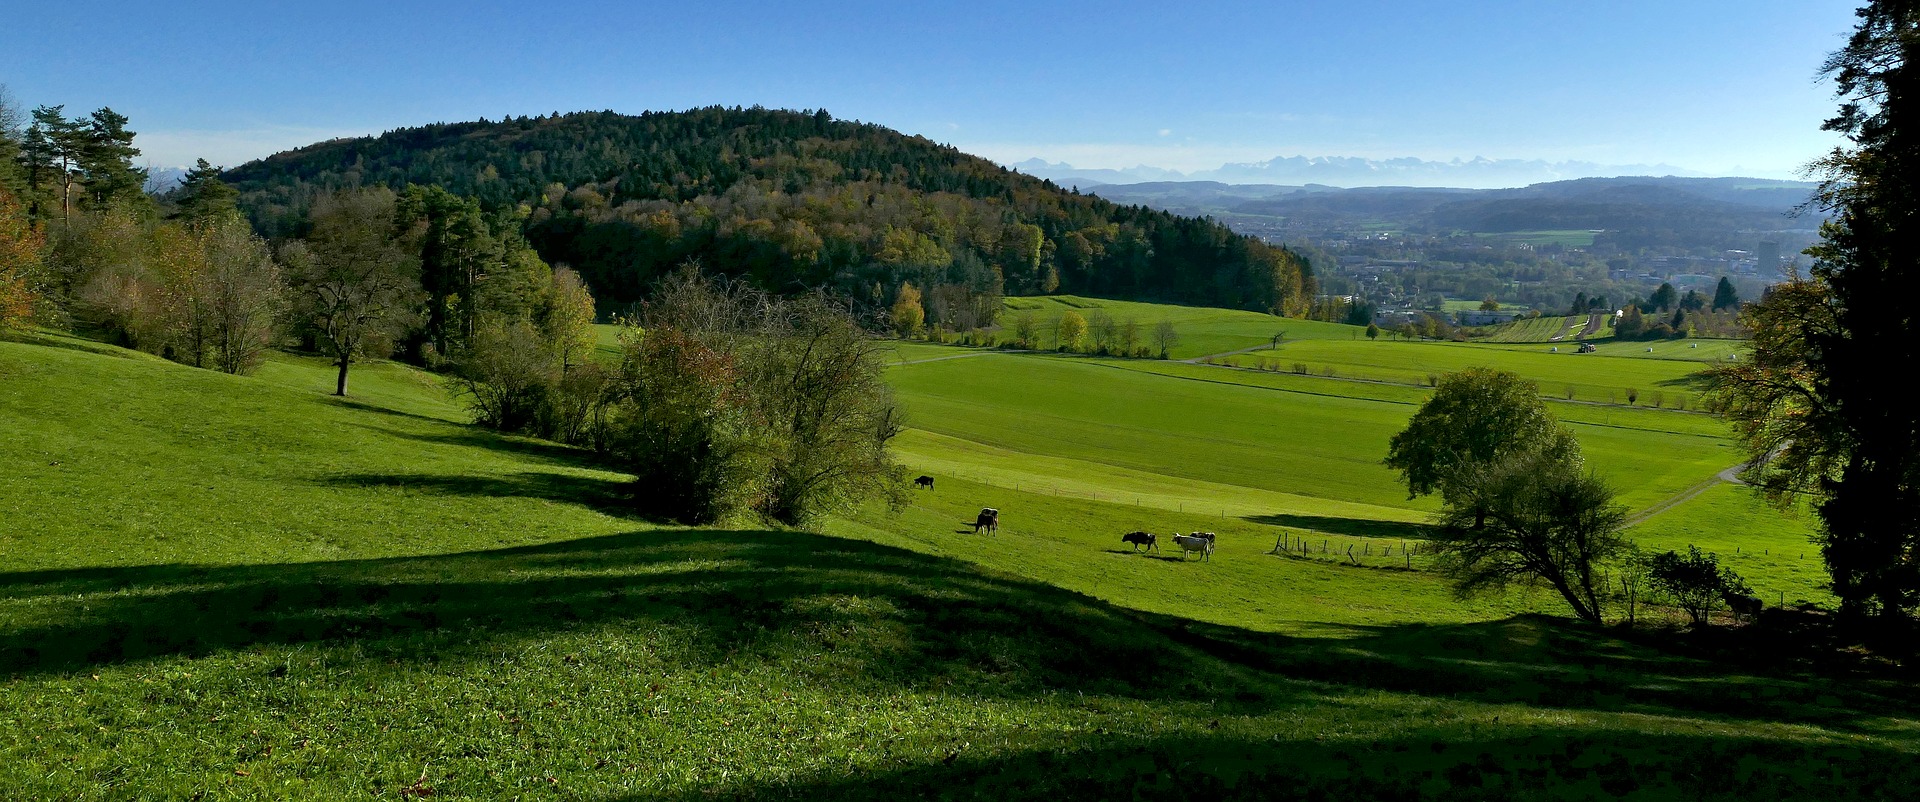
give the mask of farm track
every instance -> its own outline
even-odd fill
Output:
[[[1738,478],[1738,473],[1746,467],[1747,463],[1742,463],[1723,470],[1710,479],[1695,485],[1629,518],[1623,526],[1625,528],[1636,526],[1657,515],[1686,502],[1723,483],[1728,483],[1742,485],[1747,484]]]
[[[1219,353],[1200,356],[1177,361],[1193,364],[1201,364],[1208,360],[1233,356],[1270,349],[1275,346],[1271,343]]]

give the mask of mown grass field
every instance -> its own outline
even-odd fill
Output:
[[[996,342],[1012,341],[1014,321],[1021,314],[1031,314],[1038,325],[1042,350],[1058,349],[1057,324],[1062,315],[1070,310],[1090,320],[1094,314],[1105,314],[1117,321],[1133,320],[1140,325],[1141,345],[1151,346],[1154,327],[1162,320],[1173,322],[1179,342],[1168,354],[1174,359],[1185,359],[1256,347],[1270,343],[1277,334],[1285,339],[1350,339],[1357,336],[1358,328],[1336,324],[1277,317],[1257,312],[1097,299],[1074,296],[1009,297],[1000,318]]]
[[[1551,343],[1563,341],[1575,341],[1584,327],[1587,317],[1583,316],[1543,316],[1538,318],[1524,319],[1488,328],[1489,334],[1478,342],[1525,343]]]
[[[197,371],[67,337],[0,344],[0,789],[20,798],[437,799],[950,798],[1894,798],[1919,781],[1920,711],[1904,687],[1763,672],[1683,656],[1565,622],[1548,594],[1459,601],[1404,548],[1432,502],[1408,502],[1378,458],[1423,395],[1421,388],[1153,361],[1102,360],[902,344],[891,378],[913,417],[899,453],[939,482],[902,512],[864,508],[809,532],[662,527],[621,513],[622,476],[567,448],[474,430],[436,379],[394,364],[355,369],[353,399],[329,399],[330,372],[320,361],[284,356],[250,379]],[[1730,464],[1728,446],[1704,415],[1555,402],[1629,506],[1653,510]],[[1763,592],[1818,600],[1818,558],[1785,556],[1808,530],[1724,484],[1647,518],[1632,533],[1652,547],[1712,546]],[[1213,561],[1125,553],[1118,534],[1135,529],[1219,532]],[[1003,531],[987,537],[960,525],[983,505],[1003,509]],[[1329,554],[1270,555],[1280,539],[1330,542]]]

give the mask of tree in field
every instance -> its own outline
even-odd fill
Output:
[[[1375,323],[1369,322],[1366,327],[1365,334],[1370,341],[1375,340],[1380,336],[1381,330]]]
[[[1452,483],[1453,493],[1440,514],[1436,535],[1431,538],[1438,570],[1453,580],[1460,596],[1503,590],[1511,585],[1546,584],[1560,594],[1577,617],[1596,624],[1602,621],[1605,592],[1599,569],[1631,546],[1619,533],[1627,518],[1623,508],[1613,504],[1613,494],[1603,481],[1548,451],[1535,451],[1475,470]]]
[[[347,395],[349,368],[354,360],[390,355],[395,341],[414,325],[423,299],[419,281],[419,259],[395,231],[395,196],[388,190],[374,189],[344,192],[319,198],[312,212],[312,230],[305,242],[291,245],[283,255],[293,289],[297,317],[310,335],[334,358],[339,369],[335,395]]]
[[[562,377],[590,362],[599,342],[593,327],[595,319],[595,302],[584,282],[576,272],[566,267],[554,268],[540,322],[542,331],[551,343]]]
[[[1023,310],[1014,317],[1013,328],[1016,343],[1022,348],[1030,349],[1036,346],[1039,333],[1039,322],[1031,310]]]
[[[1479,307],[1480,311],[1491,312],[1499,310],[1500,306],[1494,297],[1489,295],[1483,299]]]
[[[1920,121],[1909,116],[1920,112],[1920,8],[1909,1],[1881,0],[1858,9],[1859,23],[1845,46],[1827,59],[1822,71],[1835,79],[1841,106],[1823,128],[1841,134],[1847,142],[1815,165],[1828,174],[1818,198],[1834,217],[1821,228],[1822,242],[1807,252],[1817,261],[1806,279],[1774,287],[1766,298],[1746,309],[1745,320],[1754,333],[1752,358],[1715,370],[1713,401],[1732,420],[1750,458],[1749,479],[1778,499],[1800,490],[1814,494],[1822,528],[1818,539],[1843,615],[1906,622],[1920,601],[1920,407],[1900,380],[1920,368],[1910,303],[1920,295],[1920,239],[1912,235],[1920,225]]]
[[[1716,312],[1727,310],[1739,310],[1740,301],[1737,291],[1728,277],[1722,276],[1719,280],[1712,302],[1711,309]]]
[[[272,346],[277,322],[285,307],[287,288],[280,266],[274,261],[267,243],[252,232],[251,227],[242,219],[232,215],[210,219],[195,232],[204,256],[204,271],[199,282],[207,341],[214,368],[232,374],[251,373]]]
[[[1730,568],[1719,565],[1716,554],[1703,552],[1696,546],[1690,545],[1687,556],[1671,551],[1654,555],[1648,563],[1647,578],[1652,587],[1663,593],[1686,612],[1695,626],[1706,626],[1714,610],[1727,595],[1749,595],[1751,591],[1741,577]]]
[[[470,347],[462,350],[453,361],[455,390],[469,398],[476,424],[503,431],[545,434],[537,429],[547,411],[551,390],[559,378],[559,361],[553,350],[554,343],[529,321],[489,316],[478,324]]]
[[[750,340],[747,388],[756,449],[766,469],[766,480],[754,506],[763,518],[788,525],[805,524],[826,513],[844,511],[865,498],[882,497],[895,507],[904,500],[905,478],[888,451],[888,442],[902,430],[902,420],[885,380],[882,344],[867,334],[848,311],[820,292],[781,303],[762,303],[767,316]]]
[[[1162,359],[1170,358],[1170,353],[1172,349],[1178,346],[1180,339],[1176,328],[1171,320],[1161,319],[1155,326],[1153,335],[1154,343]]]
[[[1578,467],[1581,456],[1576,439],[1549,414],[1534,383],[1509,372],[1483,368],[1472,368],[1440,377],[1432,395],[1414,415],[1405,429],[1391,438],[1385,464],[1400,471],[1411,498],[1437,492],[1450,504],[1460,499],[1461,490],[1468,481],[1478,481],[1478,476],[1513,460],[1541,455],[1544,459]]]
[[[886,446],[900,428],[899,415],[883,380],[882,344],[867,334],[847,310],[820,294],[786,301],[688,268],[667,277],[642,309],[643,330],[628,330],[605,447],[615,461],[636,475],[635,502],[647,514],[693,523],[712,522],[749,509],[766,520],[795,525],[877,495],[897,504],[904,498],[905,483]]]
[[[925,314],[920,291],[910,283],[902,283],[890,311],[890,321],[897,336],[904,338],[910,337],[920,332],[925,320]]]
[[[1134,319],[1130,317],[1122,320],[1118,323],[1115,339],[1116,347],[1119,354],[1125,356],[1133,356],[1143,348],[1140,344],[1141,337],[1140,324]]]
[[[685,330],[655,315],[642,334],[631,330],[616,383],[619,396],[604,441],[604,449],[616,464],[635,475],[633,502],[641,513],[689,524],[713,523],[735,511],[754,491],[756,475],[746,435],[746,399],[741,390],[737,362],[723,341],[703,340],[698,332]]]
[[[33,323],[39,298],[41,255],[44,239],[32,225],[24,208],[7,188],[0,186],[0,330],[28,327]]]
[[[1056,326],[1057,331],[1056,336],[1059,350],[1071,352],[1078,349],[1080,342],[1087,330],[1087,321],[1076,312],[1069,310],[1062,314]]]

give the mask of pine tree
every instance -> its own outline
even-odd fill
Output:
[[[1738,310],[1740,301],[1738,295],[1732,283],[1728,277],[1722,276],[1719,280],[1711,307],[1714,312],[1726,310]]]

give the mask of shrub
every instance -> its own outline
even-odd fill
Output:
[[[1663,593],[1686,612],[1695,626],[1705,626],[1725,595],[1749,595],[1751,591],[1741,577],[1731,569],[1719,565],[1716,554],[1703,552],[1691,544],[1685,557],[1674,551],[1653,556],[1646,575],[1652,587]]]

